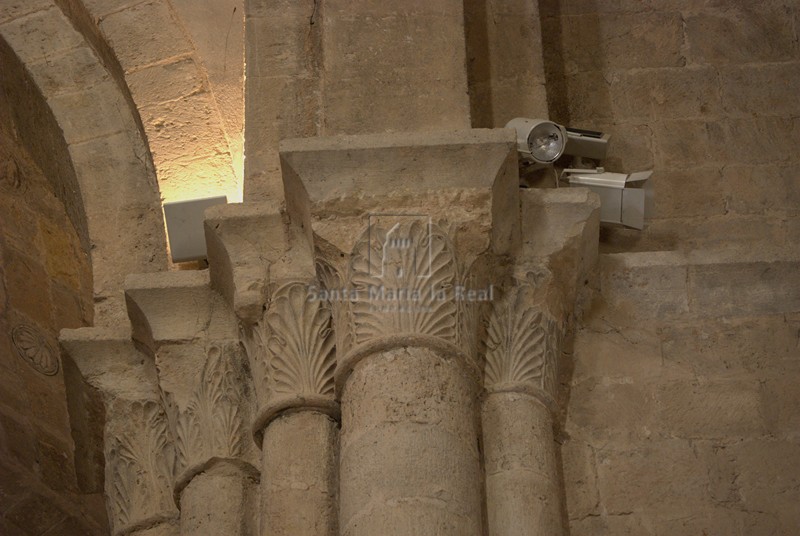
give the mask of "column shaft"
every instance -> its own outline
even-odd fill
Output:
[[[327,415],[315,411],[304,410],[282,416],[271,422],[264,432],[262,457],[261,500],[261,522],[260,535],[265,536],[336,536],[338,532],[336,505],[337,477],[336,457],[338,445],[338,427],[336,422]]]
[[[462,361],[455,358],[446,359],[431,349],[406,347],[372,354],[359,362],[347,380],[342,395],[342,426],[340,472],[340,520],[342,536],[479,536],[482,532],[480,469],[477,434],[476,384]]]
[[[530,395],[511,392],[495,392],[488,395],[482,406],[482,422],[486,481],[489,536],[558,536],[563,534],[561,500],[551,411],[538,399]]]
[[[240,468],[228,463],[222,462],[214,465],[206,471],[196,475],[181,493],[181,512],[180,535],[185,536],[250,536],[255,534],[256,507],[255,500],[257,491],[253,476],[245,473]]]

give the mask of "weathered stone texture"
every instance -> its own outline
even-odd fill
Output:
[[[86,7],[121,65],[133,101],[141,112],[142,124],[149,139],[162,197],[169,201],[225,194],[231,201],[240,201],[243,163],[243,31],[242,0],[190,2],[153,0],[143,2],[86,2]]]
[[[262,474],[261,525],[259,535],[268,536],[335,536],[339,534],[337,527],[338,493],[338,436],[337,423],[327,415],[310,410],[279,417],[270,424],[264,434]]]
[[[464,3],[468,78],[472,127],[476,128],[501,127],[514,117],[547,117],[547,96],[543,60],[542,39],[538,3],[517,0],[500,2],[483,0],[470,0]]]
[[[325,134],[425,130],[444,130],[469,127],[469,104],[467,88],[464,36],[464,13],[462,3],[449,0],[434,0],[403,7],[395,3],[355,3],[348,1],[330,0],[322,6],[322,36],[324,83],[322,98],[322,130]]]
[[[223,464],[214,467],[207,471],[196,476],[181,493],[181,507],[180,534],[187,536],[213,536],[217,535],[248,536],[255,534],[256,491],[257,485],[237,468],[232,466]]]
[[[723,2],[709,9],[688,13],[685,17],[689,55],[692,63],[740,63],[785,61],[797,58],[798,48],[791,17],[794,9],[786,5],[758,5],[737,2],[733,7]]]
[[[154,63],[165,58],[169,58],[190,52],[191,46],[170,11],[169,4],[166,0],[157,0],[132,6],[128,9],[105,16],[100,23],[100,27],[109,40],[123,68],[127,71]]]
[[[612,134],[606,169],[629,172],[653,167],[656,209],[649,229],[635,237],[625,231],[608,231],[605,239],[610,247],[631,247],[642,250],[670,249],[677,243],[715,247],[722,245],[706,222],[744,228],[744,232],[728,232],[726,243],[752,244],[747,228],[761,227],[760,235],[771,234],[767,227],[782,226],[782,218],[796,211],[795,185],[800,182],[796,166],[798,137],[796,92],[800,81],[796,27],[799,7],[793,2],[705,2],[686,0],[663,2],[593,2],[573,0],[551,0],[540,5],[549,51],[545,55],[549,86],[563,90],[551,93],[551,110],[559,120],[572,126],[597,129]],[[746,179],[728,183],[729,166],[752,165],[752,182]],[[776,238],[788,248],[793,244],[783,236]],[[761,217],[740,222],[742,217],[756,213]],[[777,178],[775,164],[787,165]]]
[[[476,387],[456,358],[445,359],[429,349],[411,347],[383,352],[365,358],[357,366],[348,380],[342,396],[342,429],[340,463],[340,533],[349,536],[367,536],[378,533],[393,534],[414,534],[435,526],[441,535],[477,535],[481,533],[481,501],[479,487],[474,484],[481,481],[476,417]]]
[[[103,511],[86,516],[87,505],[96,503],[78,495],[73,443],[66,403],[64,379],[57,344],[58,330],[64,327],[81,327],[92,320],[92,282],[89,258],[61,202],[54,196],[51,184],[18,139],[9,131],[8,104],[5,94],[0,102],[0,255],[0,378],[0,511],[3,515],[0,530],[4,534],[62,534],[66,536],[101,533]]]
[[[790,273],[785,261],[751,262],[741,255],[715,259],[707,253],[685,254],[665,253],[605,255],[601,263],[601,298],[576,335],[569,401],[563,430],[569,439],[562,450],[571,534],[649,534],[655,536],[692,533],[792,534],[797,520],[797,432],[798,376],[800,365],[796,268]]]
[[[492,535],[534,535],[559,534],[563,531],[561,515],[561,483],[558,478],[555,441],[553,437],[553,422],[550,410],[540,401],[528,395],[515,393],[491,393],[482,407],[483,461],[486,481],[487,509],[487,524]]]

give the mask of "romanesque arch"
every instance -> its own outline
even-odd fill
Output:
[[[30,80],[26,96],[43,116],[51,115],[62,136],[52,135],[53,151],[44,147],[33,151],[41,161],[59,159],[53,152],[60,150],[69,156],[50,177],[91,255],[94,276],[95,324],[112,324],[121,311],[122,298],[121,289],[125,273],[158,270],[166,267],[166,252],[163,219],[154,166],[136,111],[110,60],[98,51],[99,46],[80,31],[55,1],[42,1],[5,3],[0,11],[0,37],[13,52]],[[41,132],[32,132],[27,135],[34,143],[41,140]],[[45,169],[54,167],[44,163]]]

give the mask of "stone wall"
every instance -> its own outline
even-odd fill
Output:
[[[224,194],[234,202],[241,201],[243,157],[243,54],[244,56],[243,0],[155,0],[143,2],[134,0],[85,0],[84,4],[89,16],[117,58],[143,123],[158,174],[160,192],[166,201],[176,201]]]
[[[246,63],[246,106],[247,128],[246,139],[245,196],[247,200],[282,199],[277,145],[281,139],[344,134],[451,130],[470,126],[470,106],[467,84],[463,1],[437,0],[426,2],[345,2],[337,0],[288,2],[284,1],[249,0],[245,2],[248,41]]]
[[[800,453],[800,423],[797,410],[800,405],[800,298],[797,259],[728,259],[704,252],[688,255],[651,252],[601,255],[600,291],[576,336],[568,403],[561,441],[571,536],[599,535],[673,536],[700,534],[794,535],[800,523],[800,470],[796,462]]]
[[[800,205],[800,175],[796,148],[800,140],[799,103],[796,94],[800,79],[800,53],[797,23],[800,6],[795,0],[761,2],[678,0],[662,2],[571,0],[544,0],[540,1],[552,118],[570,125],[607,131],[612,135],[607,168],[616,172],[655,169],[656,206],[653,221],[646,233],[612,232],[609,238],[616,249],[673,249],[679,245],[716,247],[737,241],[752,244],[765,241],[790,247],[798,238],[797,210]]]
[[[80,496],[77,487],[63,373],[59,356],[57,337],[60,329],[84,326],[92,321],[92,274],[88,255],[62,203],[53,194],[52,187],[14,133],[8,129],[11,106],[6,93],[0,93],[0,206],[0,388],[0,534],[57,534],[70,535],[99,534],[106,523],[102,495]]]
[[[570,535],[674,536],[689,534],[791,535],[797,533],[800,480],[797,408],[800,404],[798,239],[800,198],[800,174],[797,170],[799,58],[797,21],[800,5],[794,1],[743,2],[542,0],[541,7],[551,117],[572,126],[599,129],[612,134],[607,168],[614,171],[654,170],[656,213],[645,232],[604,228],[598,288],[568,358],[572,363],[561,440]]]
[[[541,28],[538,3],[526,0],[466,0],[464,4],[467,59],[467,71],[469,86],[471,125],[475,128],[501,128],[511,119],[517,117],[548,118],[546,83],[544,70]]]
[[[163,218],[151,156],[138,121],[138,111],[133,107],[126,87],[106,56],[94,48],[98,47],[92,32],[81,33],[80,14],[50,0],[0,3],[0,61],[3,67],[2,90],[11,101],[9,123],[53,187],[53,192],[64,204],[72,222],[92,258],[95,298],[95,323],[113,325],[123,306],[120,289],[126,273],[131,270],[150,271],[167,266]]]

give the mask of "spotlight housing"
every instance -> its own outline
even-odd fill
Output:
[[[564,169],[571,187],[586,187],[598,194],[601,200],[600,219],[602,223],[616,224],[635,229],[642,230],[645,224],[645,217],[651,213],[653,202],[653,192],[651,178],[653,171],[638,172],[629,174],[605,172],[601,167],[593,170],[575,169]]]
[[[580,158],[588,158],[594,160],[601,161],[605,159],[607,154],[607,149],[610,136],[602,132],[576,128],[566,127],[567,135],[567,141],[564,154]]]
[[[540,165],[551,165],[563,155],[567,142],[567,133],[566,128],[551,121],[540,119],[516,118],[506,123],[506,128],[514,129],[517,134],[517,149],[523,159]]]

